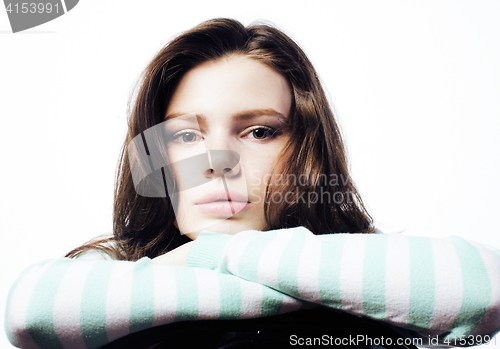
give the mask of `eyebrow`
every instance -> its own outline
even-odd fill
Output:
[[[287,119],[283,114],[271,108],[266,108],[264,109],[257,109],[245,110],[232,115],[231,119],[235,121],[238,120],[246,120],[263,115],[275,117],[283,119],[283,121]],[[198,122],[206,123],[206,118],[203,114],[189,113],[180,112],[176,113],[172,113],[166,116],[164,121],[172,120],[172,119],[180,117],[194,114],[198,120]]]

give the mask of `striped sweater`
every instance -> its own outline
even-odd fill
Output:
[[[264,232],[249,230],[232,236],[203,231],[190,249],[186,268],[155,264],[147,257],[134,262],[108,260],[86,257],[74,259],[65,258],[43,261],[26,269],[12,287],[8,298],[5,323],[7,335],[12,344],[21,348],[96,348],[128,334],[155,326],[178,321],[201,319],[236,319],[262,317],[296,310],[313,303],[368,317],[404,329],[410,334],[424,338],[438,336],[441,346],[457,346],[461,344],[457,339],[475,336],[491,337],[500,330],[500,251],[454,237],[444,239],[376,234],[348,234],[314,235],[303,227]]]

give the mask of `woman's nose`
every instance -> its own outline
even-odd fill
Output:
[[[205,140],[205,144],[209,158],[209,166],[204,171],[204,177],[214,179],[222,176],[233,177],[239,174],[241,165],[239,165],[240,159],[240,155],[235,150],[233,140],[224,128],[215,129],[211,136],[210,136]]]
[[[211,178],[213,179],[224,176],[229,177],[234,177],[238,176],[241,170],[240,159],[240,155],[236,152],[231,150],[219,149],[212,149],[208,150],[209,156],[209,166],[204,170],[204,174],[206,178]]]

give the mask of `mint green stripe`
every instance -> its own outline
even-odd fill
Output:
[[[232,275],[218,274],[219,285],[220,295],[220,302],[219,319],[239,319],[241,312],[242,297],[240,279]]]
[[[204,230],[203,230],[197,238],[195,243],[190,247],[185,264],[189,267],[197,267],[214,270],[219,266],[219,262],[223,251],[227,243],[231,238],[233,236],[222,234],[214,233]]]
[[[35,287],[26,312],[25,326],[32,339],[42,348],[49,348],[54,349],[63,348],[55,332],[53,321],[53,312],[57,291],[64,276],[71,264],[71,259],[60,259],[53,263],[43,274],[37,283]]]
[[[196,276],[193,268],[177,267],[175,270],[175,276],[177,288],[177,304],[176,313],[174,321],[179,321],[196,320],[199,306],[198,297],[198,290]]]
[[[434,307],[435,289],[435,282],[434,265],[431,242],[430,238],[420,237],[409,237],[410,251],[410,304],[407,328],[416,330],[429,329]]]
[[[286,291],[286,294],[298,298],[300,298],[297,273],[299,266],[300,257],[304,246],[306,234],[302,230],[296,229],[288,233],[294,234],[291,239],[287,244],[280,259],[278,267],[278,289]]]
[[[153,264],[149,258],[143,258],[135,262],[131,295],[130,322],[130,334],[153,326],[154,308],[154,277]]]
[[[249,242],[246,246],[241,256],[240,261],[238,267],[238,276],[244,279],[253,281],[258,283],[258,271],[260,259],[263,251],[266,247],[276,236],[277,232],[275,231],[271,231]],[[266,239],[268,243],[263,243]]]
[[[17,291],[17,287],[19,283],[26,275],[29,271],[35,267],[40,268],[49,261],[42,261],[25,269],[20,275],[11,287],[7,299],[6,307],[5,309],[4,326],[7,337],[11,344],[15,346],[19,347],[20,344],[16,343],[16,342],[10,330],[9,325],[9,318],[10,306],[12,299],[13,294]]]
[[[107,343],[108,339],[106,329],[106,303],[108,290],[108,286],[112,270],[116,266],[118,262],[106,261],[97,261],[90,270],[85,283],[82,295],[80,317],[80,325],[84,342],[88,348],[96,348]]]
[[[365,250],[363,268],[363,307],[364,315],[380,320],[385,319],[385,277],[387,246],[387,236],[381,235],[374,236],[367,236]]]
[[[453,241],[461,265],[463,281],[463,302],[459,313],[454,323],[454,329],[453,334],[456,336],[469,335],[479,323],[487,311],[491,300],[491,285],[487,269],[481,255],[476,248],[464,240],[458,237],[449,238]]]
[[[319,279],[318,281],[321,300],[322,304],[340,310],[342,309],[340,286],[341,263],[342,255],[346,234],[333,234],[329,239],[324,242],[322,247],[320,261]]]
[[[282,307],[283,301],[283,294],[271,288],[262,285],[263,289],[263,300],[261,306],[261,317],[267,316],[276,315],[280,313]]]

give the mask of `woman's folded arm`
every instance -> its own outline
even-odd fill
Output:
[[[440,343],[453,346],[472,345],[472,336],[477,343],[486,341],[500,330],[500,257],[498,251],[455,237],[440,239],[399,235],[369,234],[344,234],[314,235],[303,227],[266,232],[246,231],[231,237],[203,231],[191,248],[188,258],[188,265],[213,269],[266,285],[294,297],[384,322],[416,332],[424,338],[439,338]]]
[[[265,286],[233,276],[205,269],[181,267],[155,264],[148,258],[143,258],[136,262],[60,258],[39,263],[26,270],[11,288],[6,311],[6,332],[12,344],[21,348],[96,348],[128,334],[152,327],[178,321],[205,319],[235,319],[265,316],[298,309],[303,305],[297,300]]]
[[[6,331],[11,343],[22,348],[95,348],[136,331],[177,321],[203,319],[235,319],[268,316],[298,309],[311,302],[392,324],[425,338],[439,336],[440,345],[471,345],[470,336],[493,336],[500,326],[500,256],[496,250],[455,237],[445,239],[373,234],[337,234],[316,236],[301,227],[267,232],[245,231],[233,236],[203,232],[192,245],[187,258],[188,268],[158,264],[147,258],[132,262],[81,258],[77,259],[61,258],[42,262],[28,268],[11,288],[6,309]]]

